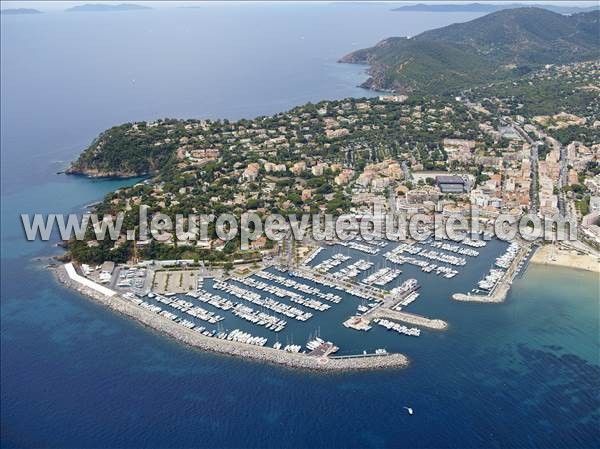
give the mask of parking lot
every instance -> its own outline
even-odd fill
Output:
[[[176,271],[159,271],[155,272],[152,287],[153,291],[160,294],[171,293],[186,293],[190,291],[195,291],[197,287],[198,277],[198,270],[178,270]]]

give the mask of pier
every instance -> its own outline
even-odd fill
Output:
[[[446,330],[448,327],[448,323],[440,319],[432,319],[419,315],[395,310],[387,305],[383,305],[374,308],[362,315],[351,317],[344,322],[344,326],[353,329],[363,331],[367,331],[371,329],[371,321],[382,318],[394,320],[435,330]]]
[[[475,295],[460,293],[456,293],[451,296],[455,301],[469,302],[494,303],[503,302],[506,298],[511,287],[513,281],[520,271],[521,264],[531,251],[531,244],[525,244],[520,249],[501,279],[497,283],[488,295]]]
[[[363,330],[368,330],[367,328],[373,319],[384,318],[395,320],[436,330],[444,330],[448,328],[448,323],[440,319],[433,319],[419,315],[405,312],[397,310],[396,307],[405,297],[415,290],[411,289],[402,294],[387,294],[382,301],[377,305],[360,316],[358,320],[354,323],[350,323],[351,319],[346,322],[352,325],[347,327]]]
[[[329,358],[337,360],[352,359],[354,360],[374,357],[379,357],[392,356],[395,354],[387,353],[365,353],[361,354],[354,354],[348,355],[332,356]]]
[[[338,289],[343,290],[355,296],[377,301],[379,304],[362,315],[355,317],[351,317],[344,322],[344,326],[358,330],[367,331],[371,328],[370,324],[373,319],[380,318],[386,318],[395,320],[436,330],[444,330],[448,328],[448,323],[440,319],[433,319],[411,313],[403,312],[393,309],[402,300],[402,296],[390,294],[385,291],[370,285],[354,283],[337,278],[334,275],[317,272],[310,268],[305,266],[301,266],[296,269],[297,273],[307,278],[326,282]]]
[[[448,323],[440,319],[433,319],[411,313],[403,312],[384,307],[379,307],[370,312],[367,313],[369,321],[378,318],[385,318],[403,322],[410,324],[437,330],[446,330],[448,327]]]
[[[336,289],[353,295],[362,299],[381,301],[385,295],[385,291],[372,286],[349,282],[338,278],[331,274],[317,272],[309,267],[300,266],[292,271],[291,274],[310,280],[317,282],[323,282]]]

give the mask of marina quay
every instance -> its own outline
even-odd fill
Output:
[[[443,319],[447,306],[460,307],[459,302],[497,302],[504,299],[512,281],[521,271],[527,262],[532,247],[524,243],[508,243],[495,239],[458,242],[430,239],[419,242],[369,241],[360,239],[329,242],[321,247],[315,243],[303,251],[304,258],[290,266],[273,260],[230,271],[208,268],[191,260],[163,261],[145,261],[138,264],[96,265],[67,263],[60,271],[59,279],[83,293],[135,318],[139,322],[195,347],[295,367],[322,370],[373,369],[405,366],[408,362],[407,354],[419,350],[419,345],[432,344],[451,324]]]

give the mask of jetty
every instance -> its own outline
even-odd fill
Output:
[[[368,300],[381,301],[387,292],[373,286],[356,283],[344,279],[340,279],[332,274],[315,270],[305,266],[300,266],[289,272],[293,276],[303,278],[314,282],[352,295],[358,298]]]
[[[469,302],[492,303],[500,303],[505,300],[512,285],[513,280],[518,274],[522,267],[523,263],[531,251],[531,244],[525,244],[518,249],[515,256],[501,278],[498,281],[492,289],[487,295],[476,295],[460,293],[455,293],[451,296],[455,301]]]
[[[361,315],[351,317],[342,324],[346,327],[362,331],[369,331],[372,327],[370,322],[381,319],[388,319],[428,328],[434,330],[446,330],[448,327],[448,323],[440,319],[434,319],[411,313],[400,311],[393,308],[397,302],[397,300],[390,303],[383,303],[373,308]]]
[[[398,310],[398,306],[404,299],[418,288],[417,284],[415,280],[409,280],[408,283],[413,282],[404,289],[398,292],[385,295],[381,302],[358,317],[354,317],[359,319],[349,319],[344,324],[345,326],[360,330],[366,330],[370,329],[371,321],[378,319],[389,319],[420,326],[435,330],[446,330],[448,327],[448,323],[440,319],[433,319],[423,316]]]
[[[435,330],[446,330],[448,327],[448,323],[440,319],[432,319],[419,315],[395,310],[385,307],[375,308],[371,313],[368,313],[368,318],[371,320],[378,318],[385,318],[420,326]]]

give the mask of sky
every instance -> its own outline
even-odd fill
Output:
[[[84,1],[53,1],[55,0],[43,1],[11,0],[0,0],[0,9],[19,8],[31,8],[43,11],[58,10],[63,10],[72,6],[90,3],[108,3],[112,4],[131,3],[149,6],[153,8],[161,8],[200,5],[211,1],[137,1],[133,0],[107,1],[92,0]],[[571,6],[593,6],[597,5],[597,1],[536,1],[531,1],[527,2],[515,0],[509,0],[504,3],[520,3],[527,4],[538,3]],[[442,3],[446,4],[455,3],[471,3],[476,2],[483,3],[487,0],[457,1],[438,0],[434,1],[420,0],[410,0],[408,1],[394,1],[388,3],[403,3],[407,4],[424,3]],[[500,1],[492,1],[489,3],[503,3]],[[231,1],[227,3],[236,3],[236,1]],[[323,3],[332,3],[328,0]],[[374,3],[383,3],[379,0]]]

